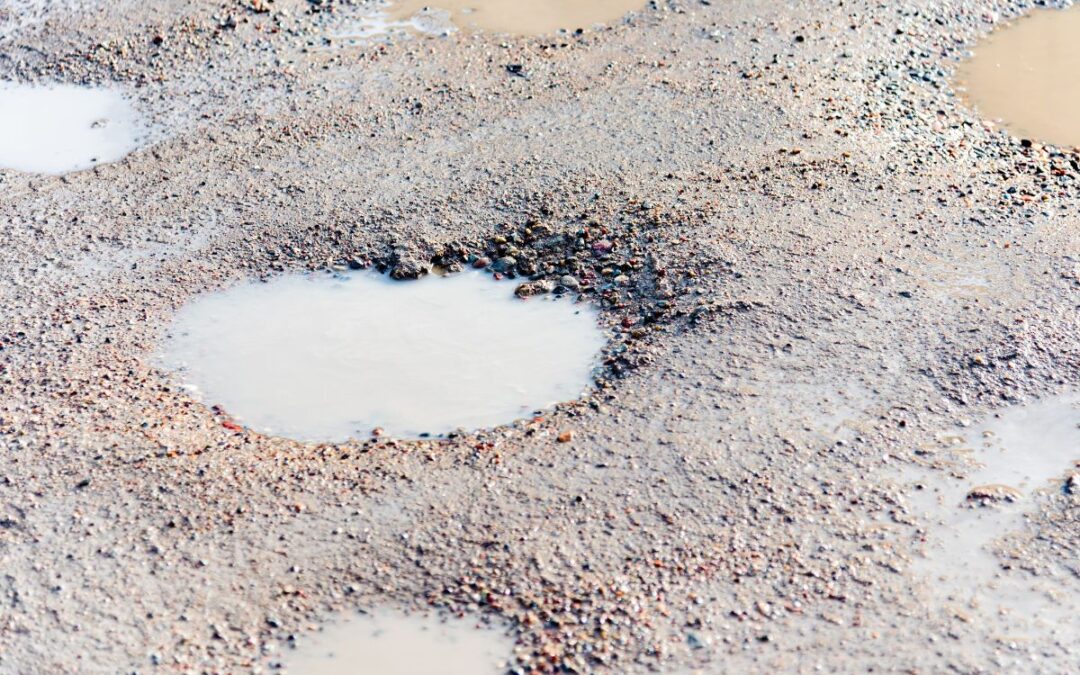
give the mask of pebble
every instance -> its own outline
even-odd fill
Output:
[[[556,287],[556,282],[549,280],[539,280],[524,283],[518,286],[515,293],[518,297],[525,298],[550,293],[554,291]]]
[[[998,484],[992,484],[974,487],[967,493],[966,500],[977,503],[980,505],[987,505],[991,503],[1012,503],[1018,501],[1023,498],[1023,493],[1019,490],[1010,486]]]

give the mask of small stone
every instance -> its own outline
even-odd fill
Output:
[[[517,263],[516,259],[511,256],[504,256],[495,261],[491,268],[496,272],[505,273],[513,271]]]
[[[566,443],[570,442],[573,438],[573,431],[564,431],[558,435],[557,439],[559,443]]]
[[[515,294],[519,297],[523,298],[550,293],[555,290],[556,285],[554,281],[548,280],[538,280],[524,283],[517,287]]]
[[[581,285],[577,278],[571,275],[567,275],[560,278],[559,282],[559,286],[567,290],[575,292],[580,290]]]
[[[524,276],[536,274],[537,270],[537,266],[535,261],[527,259],[518,259],[517,268],[518,273]]]
[[[397,264],[390,273],[391,278],[395,280],[415,280],[427,275],[431,269],[425,264],[414,261],[402,261]]]
[[[992,484],[988,485],[978,486],[969,491],[966,497],[967,501],[974,502],[984,505],[1003,502],[1012,503],[1020,500],[1023,495],[1019,490],[1010,486],[999,484]]]

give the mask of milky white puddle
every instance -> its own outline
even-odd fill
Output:
[[[589,387],[605,338],[589,305],[545,297],[517,299],[513,282],[494,282],[490,276],[476,271],[398,283],[372,271],[338,274],[283,276],[266,283],[251,283],[198,299],[180,312],[166,341],[163,359],[205,404],[221,406],[238,421],[262,433],[309,441],[337,442],[370,436],[376,427],[395,437],[438,436],[457,429],[489,428],[531,415],[534,411],[580,397]]]
[[[910,498],[916,515],[930,523],[924,558],[916,560],[915,573],[928,579],[931,592],[966,615],[976,612],[985,617],[995,617],[1011,630],[1054,634],[1063,630],[1075,632],[1075,598],[1066,597],[1069,588],[1051,577],[1035,577],[1022,570],[1005,570],[991,548],[998,539],[1025,527],[1025,516],[1038,508],[1039,495],[1063,489],[1064,479],[1080,460],[1080,394],[1075,393],[1029,405],[1007,409],[984,423],[941,438],[941,442],[967,456],[973,464],[956,467],[963,478],[921,475],[917,479],[909,472]]]
[[[389,612],[382,612],[371,615],[361,615],[329,626],[320,632],[300,639],[296,651],[284,658],[285,672],[292,675],[497,675],[505,672],[512,659],[514,642],[504,630],[478,625],[475,619],[444,619],[437,616],[410,616]]]
[[[144,140],[145,131],[130,101],[114,90],[67,85],[31,85],[0,82],[0,167],[31,173],[56,174],[81,170],[120,159],[138,147]]]

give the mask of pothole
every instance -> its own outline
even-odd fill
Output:
[[[573,30],[616,21],[630,12],[643,10],[645,4],[640,0],[591,0],[585,3],[578,0],[436,0],[392,0],[373,4],[334,37],[339,40],[365,41],[388,35],[409,33],[444,34],[458,29],[479,30],[497,33],[524,35],[540,35],[553,33],[560,30]]]
[[[1080,457],[1080,392],[1025,406],[1008,409],[981,424],[940,438],[945,450],[954,450],[978,468],[958,465],[949,477],[908,476],[913,488],[909,494],[915,514],[931,523],[924,558],[917,560],[914,572],[929,579],[935,594],[952,602],[959,615],[976,610],[988,618],[994,616],[1016,629],[1056,631],[1055,621],[1069,614],[1058,598],[1063,591],[1060,583],[1005,570],[990,547],[1001,538],[1024,527],[1024,518],[1034,510],[1040,494],[1065,489],[1069,474],[1077,474]],[[1006,541],[1003,552],[1022,561],[1025,552],[1011,549]]]
[[[508,423],[560,402],[577,399],[589,388],[606,339],[591,305],[549,295],[521,299],[515,295],[516,283],[495,281],[487,274],[475,271],[396,282],[371,270],[336,274],[285,275],[264,283],[249,283],[195,300],[178,314],[162,354],[164,365],[179,372],[194,395],[209,405],[219,406],[236,420],[261,433],[312,442],[341,442],[372,437],[373,431],[401,438],[440,436],[458,429],[484,429]]]
[[[987,119],[1000,120],[1016,136],[1066,147],[1080,147],[1080,88],[1076,82],[1076,73],[1080,71],[1080,8],[1037,10],[997,30],[976,45],[973,57],[958,67],[957,82],[965,91],[965,96]]]
[[[512,662],[514,642],[505,631],[464,618],[443,619],[437,616],[409,616],[389,611],[372,614],[362,614],[328,626],[321,631],[301,639],[296,650],[284,659],[284,669],[291,675],[415,675],[423,673],[438,673],[442,675],[495,675],[505,672],[508,664]]]
[[[86,169],[120,159],[137,148],[144,141],[145,129],[129,100],[115,90],[67,85],[32,85],[13,83],[0,83],[0,167],[31,173],[58,174]]]

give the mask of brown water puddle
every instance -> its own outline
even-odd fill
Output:
[[[1063,10],[1045,9],[1033,13],[997,30],[976,46],[974,57],[961,65],[957,74],[957,83],[966,89],[965,98],[975,106],[985,118],[1002,121],[1014,135],[1066,147],[1080,146],[1080,29],[1080,7]]]
[[[394,21],[405,21],[413,19],[422,12],[442,11],[448,12],[452,21],[460,27],[478,29],[492,32],[528,35],[540,35],[563,29],[587,28],[593,25],[618,20],[628,12],[643,9],[645,0],[394,0],[386,10]]]

